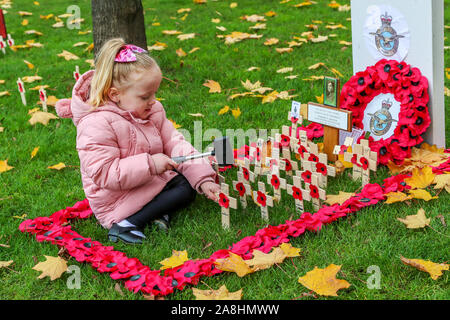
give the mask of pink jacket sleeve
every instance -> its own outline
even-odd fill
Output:
[[[173,124],[167,119],[164,109],[162,107],[163,118],[161,124],[160,130],[163,141],[164,148],[164,152],[168,157],[184,156],[199,153],[189,142],[185,140],[182,134],[174,128]],[[178,167],[179,172],[184,175],[194,189],[199,193],[203,193],[199,186],[205,182],[215,182],[216,173],[212,168],[209,162],[205,159],[195,159],[181,163]]]
[[[80,122],[77,128],[77,148],[80,160],[81,169],[93,180],[95,184],[102,188],[114,190],[128,190],[139,186],[150,181],[156,174],[155,166],[151,155],[147,153],[143,153],[131,156],[121,159],[116,135],[110,123],[104,118],[92,116],[94,117],[87,117]]]

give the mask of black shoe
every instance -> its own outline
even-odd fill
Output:
[[[113,242],[117,242],[118,240],[119,239],[126,243],[131,244],[142,244],[142,240],[143,238],[131,232],[132,231],[142,231],[135,227],[122,227],[117,224],[114,223],[108,233],[109,240]]]
[[[165,215],[160,218],[153,221],[159,228],[161,230],[165,232],[168,232],[169,226],[169,216],[167,215]]]

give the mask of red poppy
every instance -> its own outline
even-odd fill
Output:
[[[290,121],[294,124],[298,122],[299,118],[291,117]]]
[[[290,137],[286,135],[283,135],[282,133],[281,138],[280,145],[283,147],[288,147],[290,144]]]
[[[257,191],[257,203],[264,207],[266,206],[266,195],[260,191]]]
[[[249,170],[246,168],[242,167],[242,170],[244,179],[248,181],[250,177]]]
[[[297,150],[297,151],[301,156],[303,158],[305,152],[307,152],[307,150],[305,146],[301,145],[300,145],[298,149]]]
[[[236,188],[239,193],[240,198],[241,197],[245,195],[246,189],[243,183],[241,182],[240,182],[236,184]]]
[[[308,161],[318,162],[319,160],[319,159],[316,155],[312,154],[311,153],[308,159]]]
[[[317,187],[313,185],[310,185],[310,194],[312,198],[318,199],[319,197],[319,191]]]
[[[294,186],[292,188],[293,194],[293,198],[299,200],[303,200],[302,193],[301,189]]]
[[[365,157],[361,157],[360,160],[361,165],[363,169],[363,170],[367,170],[367,169],[369,166],[369,162]]]
[[[292,170],[292,166],[291,161],[287,159],[282,159],[284,160],[286,164],[285,169],[285,171],[290,171]]]
[[[273,174],[271,179],[271,183],[273,187],[277,190],[279,189],[280,185],[280,181],[278,177],[274,174]]]
[[[305,183],[311,183],[312,174],[311,171],[307,170],[305,170],[302,174],[301,172],[301,177]]]
[[[324,176],[327,176],[327,166],[325,164],[318,162],[316,164],[316,171],[320,173]]]
[[[224,193],[220,193],[219,196],[219,205],[224,208],[227,209],[229,208],[229,198]]]

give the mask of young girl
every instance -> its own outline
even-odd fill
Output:
[[[217,201],[215,194],[221,190],[215,182],[216,174],[206,159],[191,160],[180,164],[175,163],[171,158],[177,156],[192,154],[197,152],[174,127],[166,117],[164,108],[155,97],[162,79],[161,71],[157,63],[147,53],[144,49],[131,45],[126,45],[122,38],[108,40],[102,47],[96,61],[96,68],[83,74],[73,88],[72,99],[60,99],[55,107],[59,117],[72,118],[77,128],[77,141],[76,145],[79,156],[83,187],[91,208],[102,226],[109,229],[109,239],[114,242],[120,239],[128,243],[141,243],[144,236],[142,231],[146,224],[155,221],[163,228],[167,229],[169,216],[178,209],[183,208],[193,201],[197,192],[205,195],[212,200]]]

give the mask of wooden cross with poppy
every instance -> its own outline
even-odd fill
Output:
[[[299,137],[297,145],[295,146],[293,150],[296,156],[296,160],[300,160],[304,159],[305,155],[309,153],[309,149],[308,142],[307,134],[305,130],[299,130]]]
[[[282,126],[281,145],[284,148],[292,149],[293,150],[298,143],[298,140],[296,134],[297,133],[290,129],[292,128],[288,126],[283,125],[285,126]]]
[[[259,181],[258,184],[258,191],[253,190],[253,197],[255,202],[261,209],[261,216],[263,220],[268,221],[269,219],[268,207],[273,207],[273,199],[272,197],[267,195],[264,182]]]
[[[271,173],[267,175],[267,183],[271,185],[272,185],[274,192],[274,197],[273,197],[276,202],[279,202],[281,199],[281,190],[284,189],[286,190],[286,179],[280,177],[279,172],[279,168],[277,165],[273,165],[272,168]]]
[[[254,182],[255,180],[255,174],[251,171],[250,164],[250,160],[247,158],[244,159],[244,164],[239,166],[240,173],[241,171],[243,178],[246,180],[244,181]]]
[[[229,196],[229,185],[225,183],[221,183],[221,191],[219,194],[219,204],[221,208],[221,216],[222,226],[225,230],[230,228],[230,217],[229,210],[230,208],[235,209],[237,209],[237,201],[236,199]]]
[[[369,145],[369,141],[366,139],[361,139],[359,144],[353,145],[352,152],[344,152],[344,159],[345,161],[353,163],[353,173],[352,177],[354,181],[362,177],[362,187],[369,183],[370,179],[370,171],[377,172],[377,152],[371,151]]]
[[[311,161],[304,161],[303,164],[305,170],[308,170],[313,173],[317,173],[319,178],[319,186],[322,188],[326,187],[327,185],[328,176],[336,177],[336,169],[333,165],[328,165],[328,158],[327,154],[321,153],[319,153],[318,160],[317,162]]]
[[[299,176],[294,176],[293,179],[293,185],[288,184],[287,187],[287,193],[293,197],[295,201],[296,212],[297,211],[301,215],[304,211],[304,205],[303,201],[311,201],[311,198],[309,192],[301,188],[301,177]]]
[[[297,130],[298,124],[302,125],[303,119],[303,118],[300,114],[300,107],[301,109],[300,103],[296,103],[294,100],[292,103],[292,108],[296,107],[298,109],[296,114],[293,113],[292,110],[288,112],[288,119],[291,123],[290,132],[290,137],[294,139],[295,141],[297,138]],[[295,106],[293,105],[296,104]]]
[[[246,208],[247,206],[247,195],[251,196],[252,192],[250,184],[247,184],[246,181],[243,176],[242,172],[237,172],[238,181],[232,181],[233,185],[233,189],[237,191],[239,194],[240,202],[242,206],[242,208]]]
[[[255,175],[259,175],[262,174],[262,166],[263,156],[264,140],[260,138],[259,140],[258,138],[256,145],[256,150],[255,148],[251,149],[251,155],[255,156],[254,157],[255,162],[254,173]]]
[[[44,88],[40,88],[39,90],[39,94],[40,100],[42,104],[43,111],[46,112],[48,111],[47,106],[47,99],[46,92]]]
[[[311,182],[312,183],[306,184],[306,191],[309,192],[313,206],[314,210],[317,211],[320,209],[321,205],[321,200],[326,200],[326,194],[325,190],[321,189],[319,186],[319,175],[316,173],[312,173]]]
[[[296,160],[291,159],[291,153],[290,149],[283,149],[282,153],[282,158],[279,162],[279,168],[287,173],[286,174],[286,175],[291,176],[293,175],[293,171],[298,170],[298,164]]]

